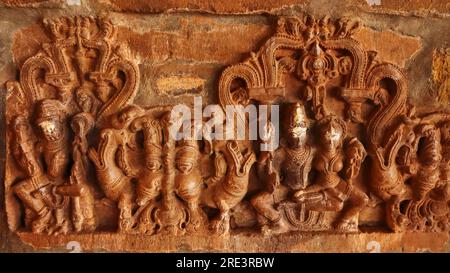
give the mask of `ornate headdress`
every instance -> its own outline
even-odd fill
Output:
[[[62,103],[60,101],[52,99],[45,99],[38,102],[36,108],[36,123],[38,124],[44,121],[53,120],[60,120],[60,121],[64,118],[65,114],[64,107]]]
[[[346,137],[347,133],[347,127],[344,121],[338,117],[334,115],[331,115],[327,116],[318,121],[319,130],[321,131],[327,128],[328,128],[328,126],[340,128],[342,132],[342,139],[344,139]]]

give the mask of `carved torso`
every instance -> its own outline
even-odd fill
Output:
[[[43,151],[44,158],[47,169],[47,173],[51,179],[60,179],[64,176],[67,171],[67,169],[70,157],[68,149],[66,142],[66,138],[50,143],[48,142],[44,142],[42,147]]]
[[[335,154],[330,156],[320,153],[317,156],[314,160],[314,167],[318,172],[318,177],[316,183],[326,188],[334,188],[339,183],[341,179],[338,173],[343,169],[343,156],[341,152],[336,152]]]
[[[312,150],[310,146],[306,146],[306,148],[302,149],[298,149],[289,147],[285,147],[286,157],[283,163],[283,168],[285,177],[284,180],[287,185],[291,188],[295,190],[307,187],[309,172],[311,168]]]

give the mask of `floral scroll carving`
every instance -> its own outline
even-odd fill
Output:
[[[139,70],[125,46],[116,40],[116,28],[109,19],[77,16],[43,20],[52,42],[42,44],[41,50],[22,65],[18,82],[7,82],[7,172],[5,184],[8,221],[12,231],[42,234],[114,232],[153,235],[174,235],[199,234],[213,236],[226,236],[245,229],[267,235],[295,231],[362,232],[364,226],[376,222],[379,228],[389,227],[393,232],[416,231],[449,231],[450,113],[441,112],[418,113],[407,101],[408,89],[405,74],[395,65],[378,60],[375,52],[365,50],[353,36],[362,24],[356,20],[304,17],[280,18],[275,33],[259,50],[241,63],[226,68],[221,75],[218,86],[219,104],[225,110],[228,105],[277,105],[281,109],[280,144],[276,150],[264,151],[254,145],[268,140],[208,139],[175,139],[170,127],[180,121],[171,115],[172,105],[153,107],[141,106],[133,103],[139,84]],[[249,123],[248,117],[238,113],[238,118]],[[267,135],[274,137],[271,126]],[[194,121],[192,131],[199,129]]]

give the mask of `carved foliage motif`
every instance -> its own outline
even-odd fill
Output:
[[[115,28],[107,18],[78,17],[43,20],[53,40],[21,66],[19,82],[8,82],[7,121],[8,151],[6,189],[8,219],[11,229],[51,234],[112,230],[127,233],[184,235],[202,233],[225,235],[247,219],[237,219],[234,211],[246,206],[264,234],[294,231],[329,230],[336,232],[358,232],[361,225],[361,212],[377,208],[385,211],[386,218],[376,220],[385,223],[394,231],[440,231],[449,229],[450,115],[442,112],[418,113],[407,102],[407,81],[401,70],[394,65],[377,61],[375,52],[366,52],[352,36],[360,26],[359,22],[346,19],[335,20],[307,16],[300,18],[280,18],[275,34],[255,53],[243,62],[226,68],[220,78],[218,89],[220,105],[278,104],[282,111],[281,146],[273,151],[259,151],[251,141],[174,139],[169,129],[175,121],[170,114],[171,106],[145,108],[132,104],[139,82],[139,71],[124,47],[115,45]]]

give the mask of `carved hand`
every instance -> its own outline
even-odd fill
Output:
[[[306,199],[306,193],[308,193],[304,190],[300,190],[296,192],[295,193],[293,197],[294,201],[299,202],[304,202]]]

